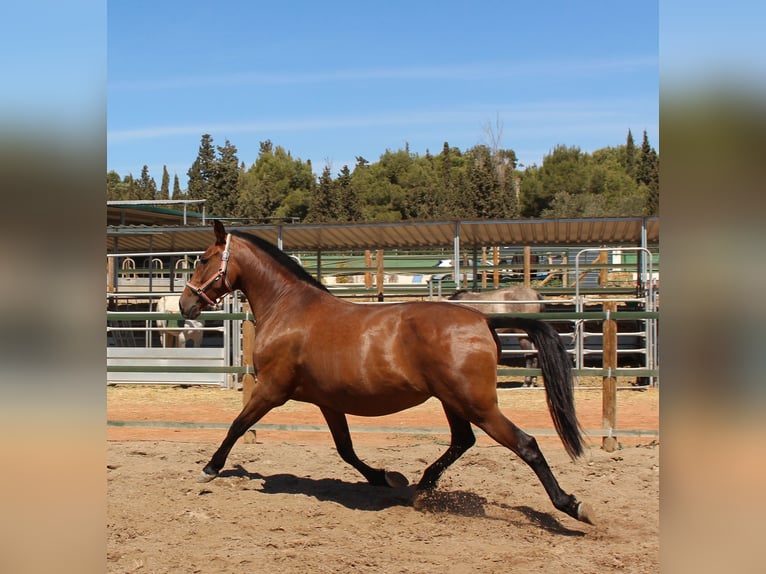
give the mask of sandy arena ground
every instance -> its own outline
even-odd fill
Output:
[[[108,572],[175,573],[267,572],[272,573],[393,573],[600,572],[653,573],[659,572],[659,438],[652,432],[620,439],[620,449],[609,453],[601,448],[601,436],[589,436],[586,456],[572,463],[555,437],[541,389],[499,389],[500,406],[511,420],[535,436],[562,487],[593,507],[597,525],[582,524],[555,509],[532,471],[514,455],[479,432],[477,445],[445,472],[438,490],[421,511],[411,507],[412,487],[393,489],[371,487],[336,454],[329,432],[261,430],[235,446],[220,477],[204,485],[195,481],[226,432],[224,428],[108,427]],[[449,440],[439,402],[430,400],[420,406],[396,415],[371,419],[348,417],[359,456],[370,464],[401,472],[413,483],[445,449]],[[117,386],[107,391],[108,420],[230,423],[241,407],[242,392],[207,388]],[[657,431],[659,427],[659,389],[618,391],[618,429]],[[291,402],[267,415],[262,424],[325,425],[317,407]],[[601,429],[601,390],[576,390],[577,414],[585,430]]]

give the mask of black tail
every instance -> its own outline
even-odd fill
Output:
[[[548,406],[555,428],[566,450],[573,459],[583,454],[584,444],[580,425],[576,418],[573,393],[573,378],[571,364],[565,348],[557,332],[547,323],[531,318],[507,317],[488,317],[488,323],[498,341],[498,354],[500,354],[500,343],[495,330],[499,328],[515,328],[525,331],[538,351],[538,359],[544,381]]]

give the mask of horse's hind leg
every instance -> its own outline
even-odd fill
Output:
[[[579,502],[573,495],[567,493],[560,487],[539,447],[535,438],[527,434],[517,427],[502,414],[498,408],[481,421],[474,422],[496,441],[510,449],[529,465],[536,474],[541,482],[555,507],[576,519],[592,524],[592,519],[589,507],[583,503]]]
[[[204,468],[199,480],[201,482],[206,482],[215,478],[223,467],[230,452],[237,440],[253,425],[272,409],[285,402],[269,400],[263,395],[262,385],[256,385],[253,393],[245,406],[231,424],[226,436],[208,464]]]
[[[450,426],[451,434],[451,444],[445,453],[431,465],[426,469],[417,487],[417,491],[426,491],[435,488],[443,472],[472,446],[474,445],[476,440],[472,429],[470,423],[445,406],[444,410]]]
[[[535,352],[531,353],[525,354],[525,365],[527,369],[538,368],[539,365],[537,355]],[[519,345],[522,350],[529,351],[534,351],[535,348],[529,339],[523,337],[519,339]],[[528,387],[533,386],[537,386],[537,376],[533,375],[526,375],[524,381],[524,385]]]
[[[407,486],[408,480],[402,474],[373,468],[361,461],[355,453],[346,417],[344,413],[323,407],[320,408],[331,432],[338,452],[342,459],[360,472],[372,485],[379,486],[400,487]]]

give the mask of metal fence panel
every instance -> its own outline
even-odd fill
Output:
[[[168,368],[179,367],[186,369],[203,371],[207,368],[222,369],[225,365],[225,348],[153,348],[131,347],[107,347],[107,384],[123,383],[162,384],[188,384],[226,386],[228,374],[224,372],[162,372],[139,370],[143,368]],[[111,371],[109,367],[131,367],[139,365],[135,371]]]

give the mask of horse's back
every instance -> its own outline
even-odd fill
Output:
[[[156,308],[158,312],[179,313],[179,302],[180,296],[174,295],[167,295],[159,298],[157,302],[157,306]]]
[[[288,386],[293,380],[297,399],[333,407],[348,413],[362,415],[377,415],[395,412],[422,402],[443,386],[457,386],[456,381],[475,380],[468,372],[481,374],[489,387],[494,388],[498,353],[496,342],[485,316],[473,309],[444,302],[410,302],[381,306],[354,305],[332,305],[321,313],[308,309],[303,329],[292,331],[289,337],[281,337],[261,349],[268,359],[262,366],[268,373],[260,372],[266,380],[275,375]],[[278,354],[273,347],[278,343],[281,350]],[[292,366],[289,370],[284,368],[287,362]],[[290,349],[289,353],[284,351],[286,344]]]
[[[503,313],[530,313],[541,312],[543,307],[541,295],[534,289],[524,286],[511,286],[499,289],[474,293],[467,291],[456,292],[449,300],[470,302],[460,304],[472,307],[486,314]],[[503,301],[505,302],[482,303],[474,303],[470,301]]]
[[[476,361],[480,355],[495,369],[497,348],[495,336],[490,329],[485,315],[478,310],[470,307],[443,302],[410,303],[411,308],[403,307],[405,313],[399,335],[402,339],[402,343],[411,355],[426,357],[430,360],[448,365],[452,370],[462,363],[469,354]]]
[[[503,300],[508,302],[506,306],[508,310],[499,312],[523,312],[530,313],[541,312],[543,307],[542,298],[541,294],[537,291],[530,287],[522,286],[514,286],[501,289]]]

